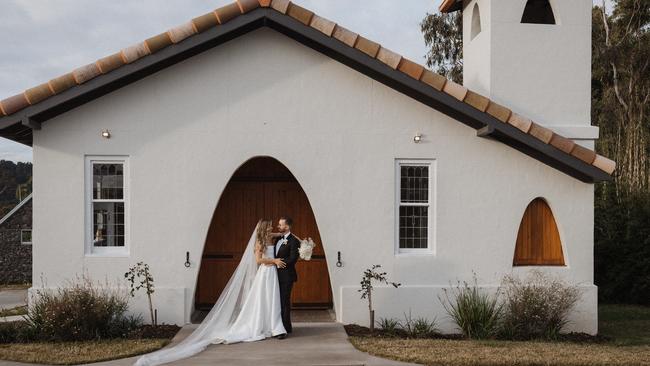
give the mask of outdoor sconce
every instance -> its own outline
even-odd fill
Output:
[[[109,130],[105,129],[103,131],[102,129],[101,136],[104,138],[109,139],[111,136],[111,134]]]
[[[343,266],[343,264],[341,260],[341,253],[339,250],[337,254],[337,259],[336,266],[339,267],[339,268]]]
[[[418,133],[414,136],[414,143],[420,143],[422,139],[422,134]]]
[[[188,250],[186,253],[186,260],[184,264],[186,268],[189,268],[191,265],[190,258],[190,254]]]

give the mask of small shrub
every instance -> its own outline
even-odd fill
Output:
[[[392,318],[380,318],[378,322],[377,321],[377,326],[382,329],[383,333],[387,335],[394,336],[398,334],[398,332],[401,328],[401,324],[400,324],[399,320]]]
[[[503,307],[498,298],[498,294],[493,296],[487,293],[481,292],[478,287],[476,276],[474,276],[474,283],[471,287],[467,282],[459,283],[454,290],[449,293],[445,288],[445,298],[439,298],[445,310],[465,336],[472,339],[483,339],[492,337],[497,334],[499,324],[503,311]]]
[[[127,334],[141,323],[141,319],[137,317],[127,317],[126,313],[128,309],[128,297],[125,293],[96,285],[88,277],[84,276],[57,290],[38,290],[26,317],[28,332],[34,335],[41,341],[81,341],[120,337]]]
[[[429,337],[433,335],[437,332],[436,321],[434,318],[431,322],[427,319],[422,317],[414,319],[412,317],[410,309],[408,315],[405,313],[404,315],[405,319],[401,326],[402,331],[410,338],[425,338]]]
[[[509,276],[504,277],[503,284],[505,300],[505,310],[501,333],[501,337],[513,339],[557,339],[561,332],[568,322],[568,315],[579,299],[581,294],[579,289],[575,285],[570,285],[558,278],[553,278],[539,271],[532,271],[525,281],[517,277]]]

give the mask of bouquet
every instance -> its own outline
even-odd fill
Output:
[[[312,255],[313,249],[316,245],[312,239],[313,238],[307,238],[302,240],[299,249],[299,254],[301,259],[309,261],[310,260]]]

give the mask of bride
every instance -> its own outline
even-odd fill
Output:
[[[280,235],[272,232],[273,222],[261,219],[254,230],[238,266],[214,306],[199,326],[185,339],[178,344],[140,357],[136,362],[135,366],[149,366],[163,364],[190,357],[202,351],[210,344],[225,344],[256,341],[286,333],[281,317],[281,307],[277,267],[283,268],[286,264],[280,259],[274,259],[274,249],[273,238]]]

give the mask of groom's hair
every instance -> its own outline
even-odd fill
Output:
[[[293,219],[291,217],[287,216],[283,216],[279,219],[282,220],[284,220],[286,224],[290,227],[292,227],[293,223]]]

